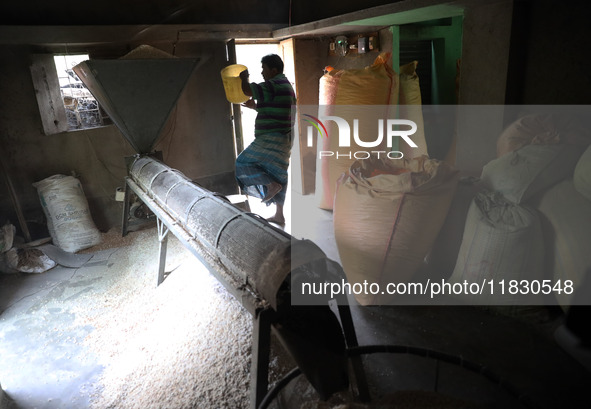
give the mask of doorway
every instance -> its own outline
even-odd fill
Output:
[[[279,51],[279,43],[265,44],[236,44],[236,60],[238,64],[245,65],[248,69],[250,76],[249,81],[259,83],[264,81],[261,72],[261,58],[268,54],[277,54],[281,55]],[[256,115],[256,111],[252,109],[241,106],[241,123],[243,143],[246,148],[254,139],[254,126]]]
[[[291,82],[295,90],[295,74],[293,55],[293,50],[289,45],[291,44],[288,40],[281,43],[245,43],[235,44],[236,63],[244,65],[248,68],[250,77],[248,81],[259,83],[264,81],[262,74],[261,60],[265,55],[272,54],[276,54],[280,56],[284,63],[284,72]],[[257,114],[255,110],[240,105],[240,128],[242,132],[242,139],[243,147],[246,148],[254,139],[254,133],[255,119]],[[292,179],[291,175],[292,165],[288,169],[288,187],[285,204],[284,211],[286,222],[282,228],[289,233],[291,230],[291,207]],[[275,210],[275,206],[268,206],[255,199],[249,201],[249,206],[252,212],[266,218],[273,216]],[[293,162],[293,149],[291,163]]]

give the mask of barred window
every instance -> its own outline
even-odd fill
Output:
[[[76,65],[89,59],[89,56],[85,54],[79,54],[75,55],[55,55],[54,60],[57,72],[61,96],[64,106],[69,130],[82,129],[97,127],[112,123],[97,101],[72,69]]]

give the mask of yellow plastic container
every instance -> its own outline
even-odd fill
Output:
[[[234,64],[221,69],[221,75],[227,100],[232,103],[239,104],[247,101],[250,98],[244,94],[242,90],[242,81],[240,77],[241,72],[247,69],[246,66],[239,64]]]

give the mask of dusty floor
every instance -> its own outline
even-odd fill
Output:
[[[140,408],[187,407],[187,401],[196,407],[214,407],[215,402],[224,402],[222,407],[247,407],[251,320],[249,315],[209,274],[205,268],[172,237],[169,242],[166,272],[171,272],[165,281],[156,289],[154,268],[157,264],[157,244],[155,228],[129,234],[123,241],[114,230],[105,235],[103,243],[92,250],[93,257],[82,267],[77,269],[58,267],[39,275],[2,276],[1,356],[0,373],[3,387],[19,408]]]
[[[248,408],[252,318],[174,237],[170,235],[166,271],[170,273],[162,284],[156,288],[157,250],[156,228],[149,228],[121,237],[117,228],[105,234],[103,244],[87,251],[93,257],[80,268],[57,267],[43,274],[0,275],[0,378],[3,388],[12,400],[10,408],[169,408]],[[482,408],[591,408],[591,373],[555,344],[552,333],[562,318],[553,311],[542,310],[516,319],[488,310],[466,307],[353,307],[352,312],[360,345],[408,345],[424,350],[439,351],[456,358],[457,362],[445,362],[415,353],[373,354],[362,357],[374,397],[379,398],[398,391],[417,390],[440,393],[472,403]],[[319,402],[306,380],[300,377],[283,389],[276,403],[282,402],[282,408],[316,408],[339,407],[344,401]],[[283,375],[293,364],[276,345],[271,365],[274,380]],[[324,242],[327,255],[335,250]],[[325,220],[318,220],[314,228],[321,228]],[[476,364],[479,369],[475,373],[468,363]]]

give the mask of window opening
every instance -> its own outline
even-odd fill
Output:
[[[54,60],[58,76],[60,91],[66,114],[69,130],[84,129],[98,127],[112,123],[111,122],[97,101],[76,74],[72,68],[78,64],[89,59],[88,54],[79,54],[75,55],[58,55],[54,56]]]

